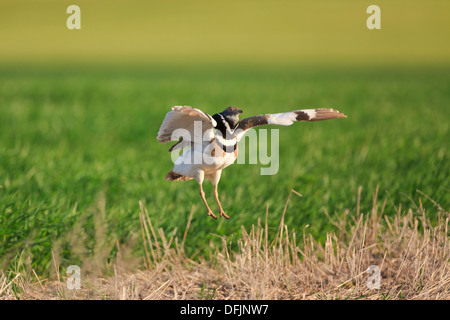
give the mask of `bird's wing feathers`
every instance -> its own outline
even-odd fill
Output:
[[[243,119],[239,123],[236,129],[236,135],[238,142],[243,137],[247,130],[251,129],[251,128],[263,125],[279,125],[288,126],[297,121],[317,121],[338,118],[346,118],[346,115],[336,110],[328,108],[320,108],[316,109],[311,109],[297,110],[283,113],[259,115]]]
[[[201,122],[201,133],[203,136],[206,131],[215,127],[217,122],[208,114],[198,109],[187,106],[174,106],[171,111],[167,113],[158,133],[157,140],[163,143],[177,140],[181,137],[175,133],[173,134],[177,129],[183,129],[189,132],[189,136],[183,136],[179,142],[183,141],[175,147],[174,145],[170,150],[172,151],[191,144],[194,140],[194,134],[200,133],[194,130],[195,124]],[[211,139],[214,135],[213,130],[210,130]]]

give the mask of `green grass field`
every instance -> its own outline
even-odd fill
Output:
[[[419,198],[432,219],[436,209],[426,195],[446,209],[450,206],[448,175],[450,171],[448,148],[449,133],[450,73],[448,68],[333,68],[329,69],[295,68],[181,68],[51,69],[39,68],[27,70],[3,67],[0,77],[0,267],[7,269],[17,261],[17,256],[30,257],[31,266],[40,274],[48,273],[52,264],[52,252],[57,253],[60,265],[78,264],[104,250],[104,261],[113,261],[118,245],[132,248],[131,256],[143,258],[143,245],[140,237],[139,200],[147,207],[154,225],[170,231],[177,228],[177,234],[182,237],[192,205],[194,214],[186,244],[189,255],[201,256],[217,236],[239,234],[241,225],[248,227],[265,217],[267,203],[269,207],[269,222],[275,232],[290,190],[294,189],[304,196],[291,198],[286,215],[286,224],[300,231],[307,225],[319,239],[334,228],[324,214],[340,215],[347,209],[354,209],[357,203],[358,187],[362,187],[361,211],[366,213],[372,206],[372,196],[378,184],[382,199],[388,199],[386,214],[394,214],[396,205],[419,205]],[[168,144],[157,143],[156,135],[165,114],[172,105],[193,105],[212,115],[230,105],[242,107],[245,116],[293,110],[300,108],[333,107],[347,114],[349,118],[323,122],[297,123],[290,127],[272,127],[280,129],[280,167],[277,175],[263,176],[258,172],[262,165],[233,165],[224,171],[219,187],[222,204],[232,219],[215,221],[207,217],[195,182],[168,182],[163,177],[172,167]],[[213,209],[217,212],[209,181],[204,189]]]

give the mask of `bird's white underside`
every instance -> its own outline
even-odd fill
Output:
[[[208,177],[213,175],[215,171],[221,170],[234,163],[235,159],[234,153],[224,153],[224,156],[216,157],[208,156],[209,152],[205,152],[205,148],[198,147],[197,149],[195,145],[194,147],[184,150],[175,162],[174,165],[173,171],[184,176],[189,177],[195,177],[197,171],[201,170],[204,171],[206,176]],[[197,158],[201,161],[196,161]]]

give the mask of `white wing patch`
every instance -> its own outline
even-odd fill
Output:
[[[300,110],[289,112],[273,114],[270,114],[268,120],[268,124],[288,126],[293,124],[294,122],[299,121],[298,118],[300,112],[307,115],[310,119],[303,119],[307,121],[315,118],[316,113],[315,109],[303,109],[305,110]]]

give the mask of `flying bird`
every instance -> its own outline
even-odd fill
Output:
[[[296,110],[282,113],[258,115],[239,120],[239,116],[243,111],[236,107],[228,107],[223,111],[212,116],[198,109],[188,106],[174,106],[171,111],[167,113],[158,133],[157,140],[162,143],[178,141],[170,147],[169,152],[188,147],[181,154],[174,163],[174,168],[165,176],[165,180],[176,181],[182,181],[194,179],[198,182],[200,195],[207,210],[207,216],[217,219],[208,204],[202,186],[204,179],[210,180],[213,185],[213,194],[219,208],[220,216],[229,219],[229,217],[224,211],[220,202],[218,192],[218,185],[223,169],[234,163],[238,154],[238,143],[248,130],[263,125],[277,125],[288,126],[298,121],[316,121],[348,117],[335,109],[325,108]]]

